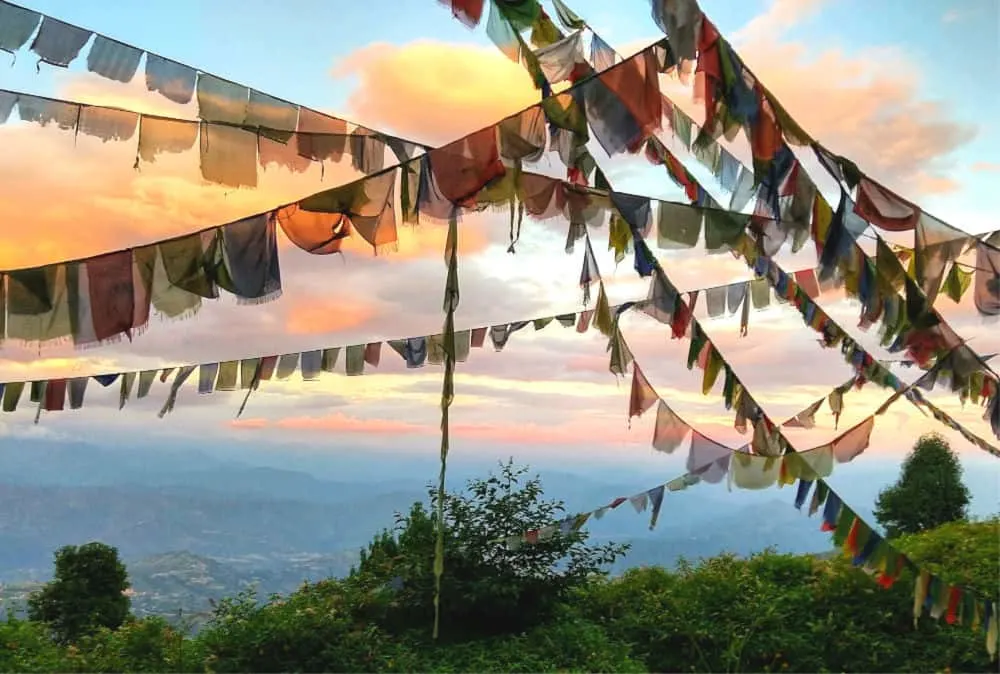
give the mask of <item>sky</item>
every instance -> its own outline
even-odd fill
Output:
[[[828,147],[855,160],[866,172],[958,227],[976,233],[1000,229],[992,198],[1000,172],[1000,132],[986,122],[997,107],[999,7],[993,0],[912,3],[888,0],[704,0],[701,6],[796,119]],[[140,6],[87,0],[23,0],[22,5],[280,97],[413,140],[440,145],[538,101],[523,69],[504,58],[485,36],[485,25],[470,31],[433,0],[369,0],[363,3],[299,0],[277,7],[262,0],[149,0]],[[444,230],[429,224],[400,230],[399,250],[375,256],[363,243],[349,242],[344,256],[312,257],[281,240],[283,295],[276,303],[244,307],[225,297],[185,321],[157,321],[135,341],[76,351],[67,345],[0,346],[0,381],[84,374],[241,358],[440,332]],[[254,190],[227,190],[202,183],[194,152],[134,168],[135,146],[13,123],[0,126],[0,209],[7,224],[0,240],[0,270],[49,263],[155,241],[256,213],[358,177],[348,165],[294,175],[271,167]],[[293,446],[331,453],[369,448],[433,456],[438,452],[440,367],[409,370],[386,348],[378,370],[359,378],[328,374],[318,382],[270,382],[253,395],[241,420],[234,420],[241,394],[183,392],[174,413],[157,420],[166,387],[118,412],[116,394],[91,386],[84,410],[46,415],[34,426],[32,409],[0,416],[0,448],[30,437],[134,444],[248,444],[280,450]],[[683,472],[683,457],[658,454],[650,448],[653,413],[628,423],[629,382],[609,374],[605,340],[593,330],[583,335],[556,325],[516,333],[502,352],[481,348],[459,365],[452,419],[452,455],[540,457],[570,465],[635,464],[673,476]],[[508,254],[505,216],[487,214],[464,219],[460,233],[460,329],[580,310],[581,249],[564,254],[565,224],[527,222],[515,255]],[[839,353],[821,349],[793,310],[774,307],[751,315],[749,334],[740,338],[737,317],[703,321],[709,336],[772,419],[788,418],[851,376]],[[630,316],[622,325],[638,361],[657,391],[688,423],[721,442],[743,444],[717,390],[703,397],[699,373],[684,368],[688,342],[670,339],[658,323]],[[0,88],[190,119],[197,111],[146,92],[140,75],[131,84],[112,83],[86,71],[79,61],[66,70],[40,64],[25,49],[0,70]],[[885,462],[888,481],[919,434],[939,429],[962,455],[968,469],[999,474],[994,460],[904,402],[877,420],[870,448],[856,462]],[[631,54],[660,38],[646,0],[571,0],[570,6],[622,54]],[[665,269],[679,289],[692,289],[750,278],[744,265],[728,256],[659,252]],[[871,386],[848,395],[838,427],[826,406],[815,429],[787,435],[798,449],[820,446],[871,414],[886,396]],[[616,188],[669,200],[683,197],[659,169],[633,159],[597,156]],[[936,306],[980,354],[1000,351],[997,324],[985,324],[968,301],[956,305],[942,295]],[[612,304],[646,296],[627,260],[617,270],[599,229],[592,234]],[[887,357],[857,326],[858,307],[835,292],[823,295],[820,305],[875,353]],[[981,437],[992,437],[979,408],[962,408],[954,395],[939,389],[929,397]],[[691,90],[664,78],[664,92],[698,118]],[[816,258],[810,252],[778,258],[787,270],[812,267]],[[533,170],[558,175],[557,165],[547,158]],[[918,374],[899,370],[907,382]]]

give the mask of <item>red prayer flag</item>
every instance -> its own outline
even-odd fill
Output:
[[[470,28],[477,26],[481,19],[485,2],[485,0],[439,0],[440,3],[448,7],[454,17]]]

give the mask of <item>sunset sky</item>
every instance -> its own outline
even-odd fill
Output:
[[[1000,8],[994,0],[923,2],[840,0],[702,0],[701,6],[796,119],[824,144],[932,213],[971,233],[1000,229],[995,202],[1000,173],[1000,133],[996,125]],[[23,5],[280,97],[414,140],[441,145],[539,100],[523,68],[505,59],[480,28],[469,31],[434,0],[369,0],[362,2],[299,0],[281,5],[261,0],[149,0],[141,6],[92,0],[21,0]],[[281,239],[283,297],[263,306],[238,306],[230,296],[208,304],[191,320],[152,323],[134,342],[76,351],[67,346],[0,347],[0,381],[225,360],[440,332],[444,231],[434,225],[400,229],[399,251],[377,256],[356,240],[343,256],[310,256]],[[246,216],[358,177],[349,164],[295,175],[270,167],[255,190],[228,191],[201,181],[196,151],[134,170],[135,143],[111,143],[12,121],[0,127],[1,270],[47,263],[145,243]],[[331,452],[368,447],[435,455],[438,447],[440,367],[410,370],[386,347],[380,367],[361,377],[327,375],[319,382],[269,382],[252,396],[242,420],[233,423],[242,393],[199,396],[189,384],[171,416],[156,419],[168,387],[159,384],[150,398],[117,411],[117,386],[104,392],[92,381],[84,410],[48,414],[34,427],[32,408],[0,416],[0,445],[30,436],[111,442],[252,443],[279,449],[292,443]],[[487,345],[458,367],[452,453],[556,457],[567,462],[635,462],[672,476],[682,472],[683,457],[657,455],[650,447],[653,412],[627,425],[629,380],[616,381],[607,369],[606,341],[594,329],[583,335],[554,323],[538,333],[529,328],[515,334],[500,354]],[[582,247],[564,254],[565,222],[525,222],[516,255],[507,254],[506,215],[486,214],[464,219],[460,236],[460,329],[580,310]],[[703,321],[709,336],[772,419],[784,420],[850,377],[839,352],[822,350],[794,310],[774,307],[751,315],[748,337],[739,337],[738,317]],[[721,384],[707,397],[700,394],[700,373],[684,369],[688,342],[673,340],[660,324],[634,316],[623,321],[626,337],[651,382],[677,413],[709,436],[736,446],[743,443],[722,403]],[[42,64],[24,48],[10,68],[10,56],[0,52],[0,88],[191,119],[198,111],[145,91],[141,73],[127,86],[87,73],[83,57],[66,70]],[[856,462],[898,459],[924,431],[939,430],[980,470],[997,472],[996,462],[903,401],[877,420],[871,446]],[[621,54],[630,55],[661,37],[644,0],[570,0],[568,4]],[[730,256],[695,251],[659,254],[667,274],[681,290],[751,278],[744,265]],[[594,152],[617,189],[679,200],[683,195],[659,169],[640,160],[608,157]],[[935,305],[980,354],[1000,351],[998,323],[984,324],[969,296],[960,306],[942,295]],[[628,259],[616,271],[605,228],[591,232],[612,304],[645,296]],[[888,394],[872,386],[846,396],[840,432],[869,416]],[[889,357],[857,328],[858,306],[830,292],[820,305],[878,356]],[[957,397],[941,388],[929,397],[980,436],[994,440],[980,408],[961,409]],[[817,429],[787,435],[799,450],[820,445],[838,435],[828,407],[821,409]],[[698,118],[691,91],[663,77],[664,91]],[[777,258],[788,271],[816,263],[810,246],[802,254]],[[550,155],[533,170],[558,176],[557,159]],[[692,156],[680,154],[693,173],[703,178]],[[895,370],[906,382],[917,376],[916,370]],[[746,158],[742,136],[732,150]]]

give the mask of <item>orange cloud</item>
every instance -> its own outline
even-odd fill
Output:
[[[140,245],[245,217],[358,178],[349,161],[328,164],[322,173],[317,165],[300,175],[273,166],[259,170],[257,189],[234,189],[204,182],[199,169],[197,148],[175,155],[161,154],[153,164],[143,162],[135,169],[137,136],[126,142],[104,142],[91,136],[18,122],[16,111],[9,123],[0,127],[0,176],[0,206],[8,218],[17,217],[18,227],[9,227],[0,241],[0,269],[39,265]],[[196,118],[193,106],[179,106],[147,91],[138,79],[128,85],[74,74],[63,79],[55,95],[64,99],[186,119]],[[444,228],[430,226],[412,228],[400,225],[396,257],[411,258],[443,254]],[[469,254],[483,250],[490,243],[483,227],[470,217],[463,224],[460,250]],[[371,255],[371,248],[359,237],[351,237],[344,250]],[[293,246],[284,236],[278,238],[282,247]]]
[[[59,73],[61,82],[57,94],[62,99],[98,106],[116,107],[145,114],[194,120],[197,116],[197,109],[195,101],[185,105],[172,102],[159,94],[148,91],[143,77],[138,76],[128,83],[122,83],[102,78]]]
[[[817,54],[810,46],[800,43],[757,40],[737,47],[746,63],[805,129],[832,150],[856,161],[863,170],[906,194],[953,192],[955,185],[947,176],[947,157],[976,137],[976,128],[953,120],[944,105],[921,98],[919,91],[920,79],[918,68],[900,53],[892,49],[871,49],[849,55],[835,48]]]
[[[274,428],[284,430],[373,434],[384,435],[395,435],[419,433],[424,434],[436,432],[435,428],[400,421],[376,419],[361,419],[337,413],[328,416],[316,418],[304,417],[289,417],[274,421],[256,418],[231,420],[229,423],[231,427],[244,430],[254,430],[266,428]]]
[[[392,253],[393,257],[411,258],[416,257],[432,257],[439,254],[443,261],[447,232],[447,227],[432,223],[409,226],[399,226],[399,242],[396,250]],[[464,218],[459,226],[458,251],[463,258],[484,251],[490,244],[489,227],[497,225],[485,222],[481,215],[471,215]]]
[[[494,424],[451,424],[450,431],[453,437],[500,444],[573,444],[586,440],[593,443],[620,441],[623,437],[620,427],[611,429],[608,425],[584,424],[541,425],[516,423],[512,424],[498,423]],[[365,419],[349,416],[339,412],[321,417],[291,417],[275,420],[255,418],[230,420],[228,424],[235,429],[244,430],[274,429],[306,432],[370,434],[375,435],[437,435],[440,431],[436,424],[425,425],[395,420],[371,418]]]
[[[98,139],[46,127],[17,123],[0,127],[0,143],[5,148],[0,159],[0,206],[8,220],[16,220],[17,225],[6,228],[0,243],[0,269],[43,264],[58,260],[84,257],[182,234],[260,212],[325,188],[318,180],[297,180],[289,173],[273,170],[263,174],[258,190],[236,190],[201,182],[195,151],[173,156],[162,155],[154,165],[142,164],[135,170],[135,141],[103,143]]]
[[[759,41],[765,42],[773,39],[807,18],[817,13],[828,0],[773,0],[765,12],[755,17],[733,35],[734,41],[747,43]]]
[[[406,137],[427,139],[439,145],[481,128],[537,102],[539,95],[521,65],[510,61],[495,48],[417,40],[402,46],[380,43],[372,44],[351,54],[334,69],[334,76],[355,75],[359,82],[348,103],[354,115],[379,128],[388,128]]]
[[[951,178],[945,176],[929,175],[925,173],[918,173],[914,179],[914,194],[931,194],[940,195],[952,193],[959,191],[963,187],[961,183]]]
[[[971,168],[975,172],[1000,172],[1000,163],[983,161],[974,163]]]
[[[297,293],[292,296],[292,303],[287,309],[285,321],[285,332],[291,335],[302,335],[323,334],[358,327],[372,319],[377,313],[371,302],[353,300],[346,296],[335,298],[335,303],[331,306],[329,299]]]

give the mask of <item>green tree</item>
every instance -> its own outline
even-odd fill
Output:
[[[28,615],[31,620],[46,623],[61,642],[72,642],[103,627],[114,630],[122,625],[130,613],[130,600],[126,593],[130,585],[125,565],[120,561],[117,549],[99,542],[92,542],[81,546],[64,546],[55,553],[55,571],[53,580],[31,595],[28,601]]]
[[[587,545],[587,532],[577,531],[559,534],[535,544],[509,547],[502,540],[557,521],[566,513],[562,502],[544,499],[540,478],[527,476],[528,470],[509,461],[501,465],[499,474],[469,481],[465,492],[445,494],[445,571],[442,581],[442,635],[449,640],[504,634],[518,634],[550,618],[555,608],[571,591],[599,575],[627,550],[627,546],[613,544]],[[362,552],[359,566],[350,573],[352,582],[388,588],[392,597],[381,616],[370,616],[392,632],[429,628],[433,614],[433,572],[436,490],[429,487],[429,509],[416,502],[407,515],[398,514],[394,532],[384,531]]]
[[[970,493],[962,481],[962,468],[946,440],[938,434],[933,433],[921,436],[903,464],[901,474],[896,483],[880,492],[876,503],[875,516],[890,538],[927,531],[946,523],[966,519]]]

